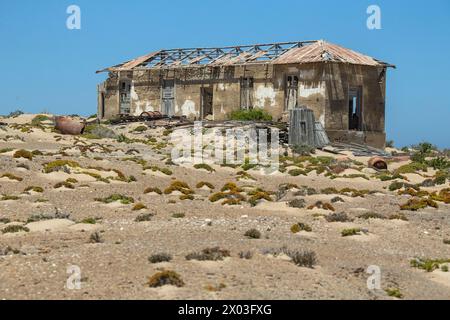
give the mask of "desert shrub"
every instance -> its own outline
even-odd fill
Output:
[[[394,141],[392,140],[387,140],[386,143],[386,148],[394,148]]]
[[[179,219],[185,218],[186,214],[185,216],[185,213],[173,213],[172,216],[172,218]]]
[[[306,207],[306,203],[305,199],[294,199],[290,201],[289,200],[288,205],[289,207],[294,208],[302,209],[302,208]]]
[[[400,209],[403,210],[416,211],[430,207],[438,209],[440,207],[439,206],[434,200],[430,199],[421,199],[415,198],[413,199],[409,199],[407,203],[400,206]]]
[[[351,228],[349,229],[344,229],[341,233],[342,237],[346,237],[358,235],[360,234],[361,230],[360,228]]]
[[[394,182],[390,184],[388,189],[391,191],[395,191],[400,189],[404,187],[405,184],[401,182],[396,182],[398,181]]]
[[[272,202],[272,199],[268,192],[263,191],[259,191],[251,195],[251,196],[248,201],[253,207],[257,205],[260,200],[265,200],[271,202]]]
[[[193,189],[192,191],[191,189],[187,183],[180,181],[176,180],[178,181],[173,181],[169,187],[164,190],[164,194],[170,194],[175,191],[178,191],[185,195],[189,195],[194,193]]]
[[[30,231],[29,228],[19,225],[10,225],[2,229],[2,233],[4,234],[9,233],[28,232]]]
[[[301,267],[312,268],[317,264],[317,257],[315,252],[313,251],[290,251],[288,255],[292,260],[294,264]]]
[[[400,299],[403,298],[403,294],[401,293],[400,289],[396,288],[388,288],[384,290],[386,292],[388,296]]]
[[[11,195],[2,195],[2,198],[1,196],[0,201],[7,201],[11,200],[15,201],[20,199],[20,197]]]
[[[0,223],[7,224],[11,222],[12,221],[8,218],[0,218]]]
[[[261,237],[261,232],[256,229],[249,229],[251,230],[246,231],[244,235],[245,236],[252,239],[260,239]]]
[[[24,112],[20,110],[15,110],[17,111],[14,111],[8,114],[10,115],[6,116],[9,118],[16,118],[24,114]]]
[[[101,236],[99,232],[95,232],[91,234],[89,238],[89,243],[103,243],[104,241]]]
[[[345,202],[341,197],[337,196],[338,197],[335,197],[331,199],[331,203]]]
[[[173,173],[170,169],[166,168],[160,168],[157,166],[147,166],[142,169],[147,170],[153,170],[151,171],[156,172],[158,171],[168,176],[172,175]]]
[[[31,124],[31,125],[36,126],[40,126],[42,121],[43,122],[45,121],[52,120],[46,115],[44,115],[40,114],[42,115],[37,115],[32,119]]]
[[[335,208],[329,203],[323,203],[322,201],[318,201],[313,205],[310,206],[306,209],[311,210],[315,208],[327,210],[335,212]]]
[[[157,273],[148,279],[147,285],[152,288],[161,287],[166,285],[170,285],[178,287],[182,287],[185,285],[180,275],[173,271],[166,270]]]
[[[303,231],[308,232],[312,232],[312,228],[307,224],[301,222],[294,224],[291,228],[291,232],[295,234],[300,232]]]
[[[439,193],[435,192],[430,195],[430,199],[436,201],[443,202],[447,204],[450,204],[450,188],[445,188],[447,189],[442,189]]]
[[[420,269],[424,270],[428,272],[432,272],[437,269],[439,269],[442,264],[450,263],[450,259],[427,259],[417,258],[410,261],[410,263],[411,267]]]
[[[441,267],[441,271],[444,272],[449,272],[449,266],[447,265],[442,265]]]
[[[86,126],[85,131],[84,129],[83,137],[89,139],[115,139],[117,138],[117,134],[112,130],[105,126],[96,124],[91,124]]]
[[[238,255],[240,259],[243,259],[248,260],[252,259],[253,255],[254,254],[250,251],[240,251]]]
[[[154,216],[154,214],[150,213],[144,213],[146,214],[142,214],[138,215],[135,219],[135,222],[146,222],[151,221],[151,220]]]
[[[333,187],[328,187],[330,188],[322,189],[321,192],[323,194],[329,195],[332,194],[338,194],[340,193],[337,189]]]
[[[45,190],[41,187],[37,186],[30,186],[28,187],[23,191],[26,192],[32,191],[38,193],[43,193],[44,191]]]
[[[348,178],[353,179],[358,178],[362,178],[366,180],[370,180],[366,175],[362,174],[352,174],[348,175],[341,176],[344,178]]]
[[[349,222],[353,221],[346,213],[342,212],[338,213],[333,213],[326,216],[325,218],[327,222]]]
[[[95,225],[97,222],[96,218],[90,217],[84,219],[79,223],[86,224],[90,224]]]
[[[179,199],[182,201],[187,200],[191,200],[191,201],[195,200],[195,197],[192,195],[180,195]]]
[[[413,162],[409,164],[407,164],[402,166],[396,170],[395,170],[394,174],[398,174],[399,175],[403,174],[416,173],[419,171],[427,172],[428,168],[427,165],[419,162]]]
[[[75,189],[75,186],[72,184],[66,181],[62,181],[64,182],[60,182],[54,185],[55,190],[56,189],[63,188],[63,187],[69,189]]]
[[[297,176],[302,175],[307,176],[307,174],[304,170],[300,169],[293,169],[288,171],[288,174],[292,176]]]
[[[222,189],[220,190],[223,192],[230,191],[241,192],[242,190],[241,188],[237,187],[238,186],[234,183],[230,182],[231,183],[226,183]]]
[[[160,195],[162,195],[162,191],[158,188],[154,187],[150,187],[144,190],[144,194],[152,193],[156,193]]]
[[[212,190],[216,188],[211,184],[212,183],[202,181],[200,182],[196,185],[197,190],[198,189],[200,189],[204,187],[205,186]]]
[[[33,158],[33,154],[30,152],[26,150],[21,149],[21,150],[16,151],[13,156],[15,158],[22,158],[30,160],[34,159]]]
[[[367,212],[358,216],[358,218],[366,220],[373,219],[385,219],[387,218],[383,215],[378,213],[372,212]]]
[[[118,201],[125,205],[129,204],[134,203],[134,199],[131,197],[126,196],[119,194],[113,194],[108,197],[104,198],[96,198],[95,201],[100,202],[106,203],[107,204],[112,203]]]
[[[265,111],[261,109],[254,109],[250,110],[238,110],[233,112],[229,115],[230,120],[241,121],[272,121],[272,116]]]
[[[211,173],[216,171],[214,170],[216,169],[214,169],[210,166],[207,164],[201,163],[203,164],[198,164],[194,165],[194,168],[197,169],[202,169],[206,170]]]
[[[201,251],[202,252],[197,252],[191,253],[186,256],[186,260],[210,261],[221,261],[225,258],[230,256],[230,252],[227,250],[222,249],[218,247],[213,247],[215,248],[207,248]]]
[[[220,200],[224,200],[221,205],[239,205],[241,202],[246,200],[245,196],[244,196],[239,193],[235,191],[231,191],[229,192],[222,192],[216,193],[210,196],[209,199],[212,202],[216,202]]]
[[[78,168],[80,166],[77,162],[69,160],[58,160],[48,163],[44,164],[43,172],[45,173],[49,173],[57,171],[64,170],[64,167]]]
[[[332,211],[333,211],[334,213],[335,209],[330,203],[325,203],[322,205],[322,209]]]
[[[6,153],[10,152],[14,150],[14,148],[2,148],[4,149],[0,149],[0,154]]]
[[[444,244],[449,245],[450,245],[450,239],[444,239],[443,242]]]
[[[298,155],[303,156],[310,156],[311,154],[315,154],[316,150],[315,148],[307,145],[295,145],[297,146],[292,146],[292,152]]]
[[[132,210],[135,211],[139,211],[144,209],[148,209],[147,208],[143,203],[137,203],[133,206]]]
[[[450,168],[450,161],[445,157],[436,157],[427,162],[429,166],[433,167],[433,169],[438,170],[444,170]]]
[[[144,132],[148,130],[148,127],[144,125],[142,125],[137,127],[132,131],[135,132],[140,133]]]
[[[438,171],[435,176],[433,182],[437,185],[442,185],[446,183],[447,179],[450,179],[450,173],[447,171]]]
[[[148,259],[150,263],[154,264],[164,262],[169,262],[172,260],[172,256],[170,254],[164,253],[157,253],[159,254],[154,254],[149,257]]]
[[[23,181],[23,178],[16,176],[10,173],[5,173],[1,175],[0,178],[7,178],[11,180],[15,180],[21,182],[19,181]]]
[[[389,220],[397,220],[408,221],[408,219],[404,214],[400,213],[395,213],[397,214],[393,214],[388,217]]]

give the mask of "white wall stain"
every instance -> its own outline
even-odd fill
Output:
[[[195,102],[191,100],[186,100],[182,106],[181,107],[181,111],[183,116],[188,116],[193,115],[198,117],[200,113],[195,110]]]
[[[257,88],[256,93],[256,97],[255,106],[262,109],[265,107],[267,100],[272,108],[276,105],[275,104],[276,93],[273,87],[274,86],[269,85],[267,86],[263,85],[259,85]]]
[[[319,119],[319,121],[322,125],[325,129],[325,116],[326,115],[322,114]]]
[[[325,91],[326,88],[324,83],[322,82],[320,82],[318,86],[314,86],[305,85],[304,83],[300,83],[299,88],[299,96],[303,98],[309,98],[310,96],[319,94],[320,95],[325,96],[326,92]]]

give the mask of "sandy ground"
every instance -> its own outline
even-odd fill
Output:
[[[26,115],[13,119],[0,119],[9,124],[0,131],[0,149],[13,149],[0,154],[0,176],[8,173],[21,179],[0,178],[0,193],[7,198],[0,202],[0,230],[13,226],[24,226],[28,231],[0,233],[0,299],[391,299],[385,289],[398,288],[404,299],[450,299],[450,274],[437,270],[429,273],[409,266],[413,258],[450,259],[450,246],[442,241],[450,238],[450,206],[440,202],[438,210],[430,207],[416,212],[400,210],[400,205],[412,198],[408,195],[399,195],[386,189],[393,182],[376,179],[373,171],[352,166],[334,180],[312,171],[308,175],[290,176],[288,170],[299,168],[286,163],[287,172],[267,176],[254,169],[247,172],[254,178],[238,180],[240,168],[213,166],[216,172],[165,163],[171,146],[158,147],[141,143],[119,143],[112,139],[94,140],[61,135],[48,129],[33,128],[32,132],[25,133],[10,124],[28,124],[34,116]],[[290,190],[279,199],[272,193],[272,201],[262,201],[253,207],[247,202],[232,206],[210,201],[209,197],[230,181],[245,189],[241,193],[250,199],[249,191],[257,188],[276,193],[280,185],[288,183],[296,184],[298,189]],[[312,250],[317,254],[317,263],[313,269],[297,266],[290,259],[268,256],[266,250],[284,247],[299,251]],[[173,270],[181,276],[186,286],[151,288],[147,284],[147,278],[162,270]],[[230,251],[231,256],[222,261],[187,261],[185,255],[217,246]],[[194,192],[194,200],[180,200],[181,193],[161,194],[153,192],[144,195],[144,190],[151,187],[164,191],[175,179],[187,183]],[[324,217],[333,212],[322,208],[306,208],[319,201],[330,203],[338,195],[344,202],[333,203],[336,212],[344,212],[354,220],[350,222],[328,222]],[[167,139],[158,128],[139,134],[129,132],[138,125],[113,127],[118,132],[137,139],[153,137],[159,144]],[[45,164],[59,159],[76,161],[81,166],[50,173],[42,172]],[[366,269],[373,264],[381,269],[381,290],[368,290]],[[364,197],[353,197],[347,194],[322,194],[320,190],[331,187],[373,191]],[[67,288],[69,266],[78,266],[81,271],[81,290],[71,290]],[[365,220],[357,217],[366,212],[375,212],[387,216],[402,212],[409,221],[375,219]],[[133,198],[134,203],[103,203],[95,200],[118,194]],[[163,252],[171,254],[173,261],[157,264],[148,262],[149,255]],[[13,158],[14,152],[20,149],[42,151],[31,160]],[[307,224],[312,228],[311,232],[291,233],[291,226],[300,222]],[[433,171],[423,174],[408,174],[409,183],[421,183]],[[145,159],[148,166],[170,169],[171,175],[146,168],[135,159]],[[359,228],[366,231],[354,236],[342,237],[341,231],[349,228]],[[250,239],[243,234],[253,227],[261,232],[261,239]],[[304,199],[305,208],[291,208],[287,203],[294,199]],[[134,218],[145,213],[155,214],[149,222],[136,222]],[[317,194],[300,195],[301,185],[316,189]],[[71,187],[54,188],[56,183],[76,178]],[[102,243],[90,243],[90,237],[95,231],[101,236]],[[367,157],[356,158],[349,154],[341,157],[367,164]],[[56,215],[52,218],[28,222],[35,215]],[[242,251],[251,251],[254,255],[249,261],[238,256]],[[200,181],[212,183],[214,189],[196,187]],[[139,211],[133,211],[133,206],[140,202],[147,207]],[[369,179],[342,177],[363,173]],[[30,186],[41,187],[43,192],[25,191]],[[120,171],[126,178],[118,182],[118,173],[112,169]],[[406,163],[392,163],[392,171]],[[90,146],[92,151],[83,152],[81,146]],[[438,190],[449,187],[448,183],[433,189]],[[97,220],[95,224],[86,223],[88,218]],[[316,156],[331,156],[319,151]],[[185,217],[175,218],[178,213],[184,213]]]

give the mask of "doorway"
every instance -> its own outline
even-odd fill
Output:
[[[174,108],[175,102],[175,81],[173,80],[163,80],[162,93],[162,111],[163,115],[166,115],[170,117],[174,116],[175,112]]]
[[[201,113],[201,118],[204,119],[208,118],[213,116],[213,88],[205,87],[206,88],[201,88],[201,106],[202,104]]]
[[[286,81],[285,102],[285,111],[291,110],[297,108],[298,106],[298,98],[299,84],[299,80],[297,76],[290,75],[286,77]]]
[[[105,94],[106,93],[102,92],[100,94],[100,110],[101,112],[100,117],[102,120],[105,116]]]
[[[119,113],[122,115],[126,115],[130,113],[131,101],[131,81],[127,80],[122,80],[124,81],[120,81],[119,94]]]
[[[358,131],[362,131],[362,87],[350,87],[348,96],[349,116],[349,130]]]
[[[254,81],[253,77],[242,77],[240,83],[241,89],[240,93],[241,97],[240,96],[241,104],[241,109],[247,110],[251,110],[253,107],[253,95]]]

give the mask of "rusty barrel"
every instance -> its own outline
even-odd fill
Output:
[[[63,134],[72,135],[78,135],[82,134],[86,126],[86,125],[85,121],[81,122],[80,120],[75,120],[68,117],[58,116],[56,117],[55,118],[55,128],[60,132]]]

